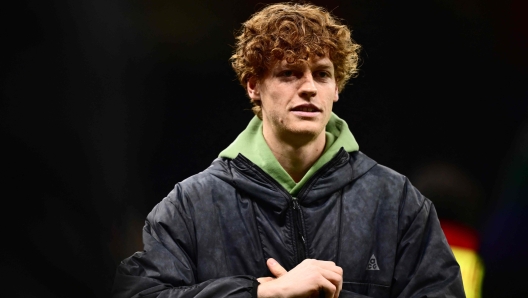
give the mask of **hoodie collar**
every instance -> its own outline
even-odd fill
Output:
[[[333,113],[326,127],[326,143],[324,152],[298,183],[295,182],[283,168],[272,153],[263,136],[262,131],[262,121],[256,116],[252,119],[247,127],[235,140],[235,141],[219,154],[220,157],[235,159],[239,153],[249,160],[260,168],[275,180],[282,186],[292,195],[296,195],[301,188],[315,173],[318,170],[335,156],[341,148],[348,152],[358,151],[359,147],[355,139],[350,131],[346,122]]]

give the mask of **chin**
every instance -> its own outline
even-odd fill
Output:
[[[312,127],[312,125],[298,125],[294,127],[291,127],[289,130],[291,134],[300,136],[309,137],[315,137],[319,135],[323,130],[324,132],[324,127]]]

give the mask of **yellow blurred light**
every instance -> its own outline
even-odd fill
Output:
[[[482,261],[476,252],[470,249],[454,246],[450,246],[454,254],[456,259],[460,266],[465,293],[467,298],[481,298],[481,291],[482,281],[484,274],[484,267]]]

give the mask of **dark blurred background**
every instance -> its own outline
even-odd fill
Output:
[[[252,116],[247,98],[228,62],[234,42],[234,33],[240,24],[263,5],[263,1],[123,1],[15,1],[1,9],[2,39],[0,125],[3,154],[1,170],[4,221],[1,265],[8,278],[2,292],[10,297],[108,297],[117,263],[141,248],[141,229],[146,215],[179,181],[202,170],[244,129]],[[412,182],[437,204],[440,217],[457,219],[478,231],[486,271],[483,286],[483,297],[525,297],[528,293],[525,281],[528,268],[528,219],[524,215],[528,210],[528,22],[526,4],[520,0],[494,1],[490,0],[340,1],[312,1],[327,8],[353,29],[353,38],[363,46],[361,74],[346,87],[334,111],[348,122],[363,152],[377,161],[410,177]]]

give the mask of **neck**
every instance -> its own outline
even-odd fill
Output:
[[[291,137],[286,136],[282,138],[270,131],[263,129],[264,138],[275,157],[288,174],[289,174],[296,183],[300,181],[311,167],[319,158],[322,154],[325,146],[326,140],[325,130],[315,137],[311,136],[307,136],[304,138],[299,138],[299,136]],[[296,140],[294,142],[290,140]]]

